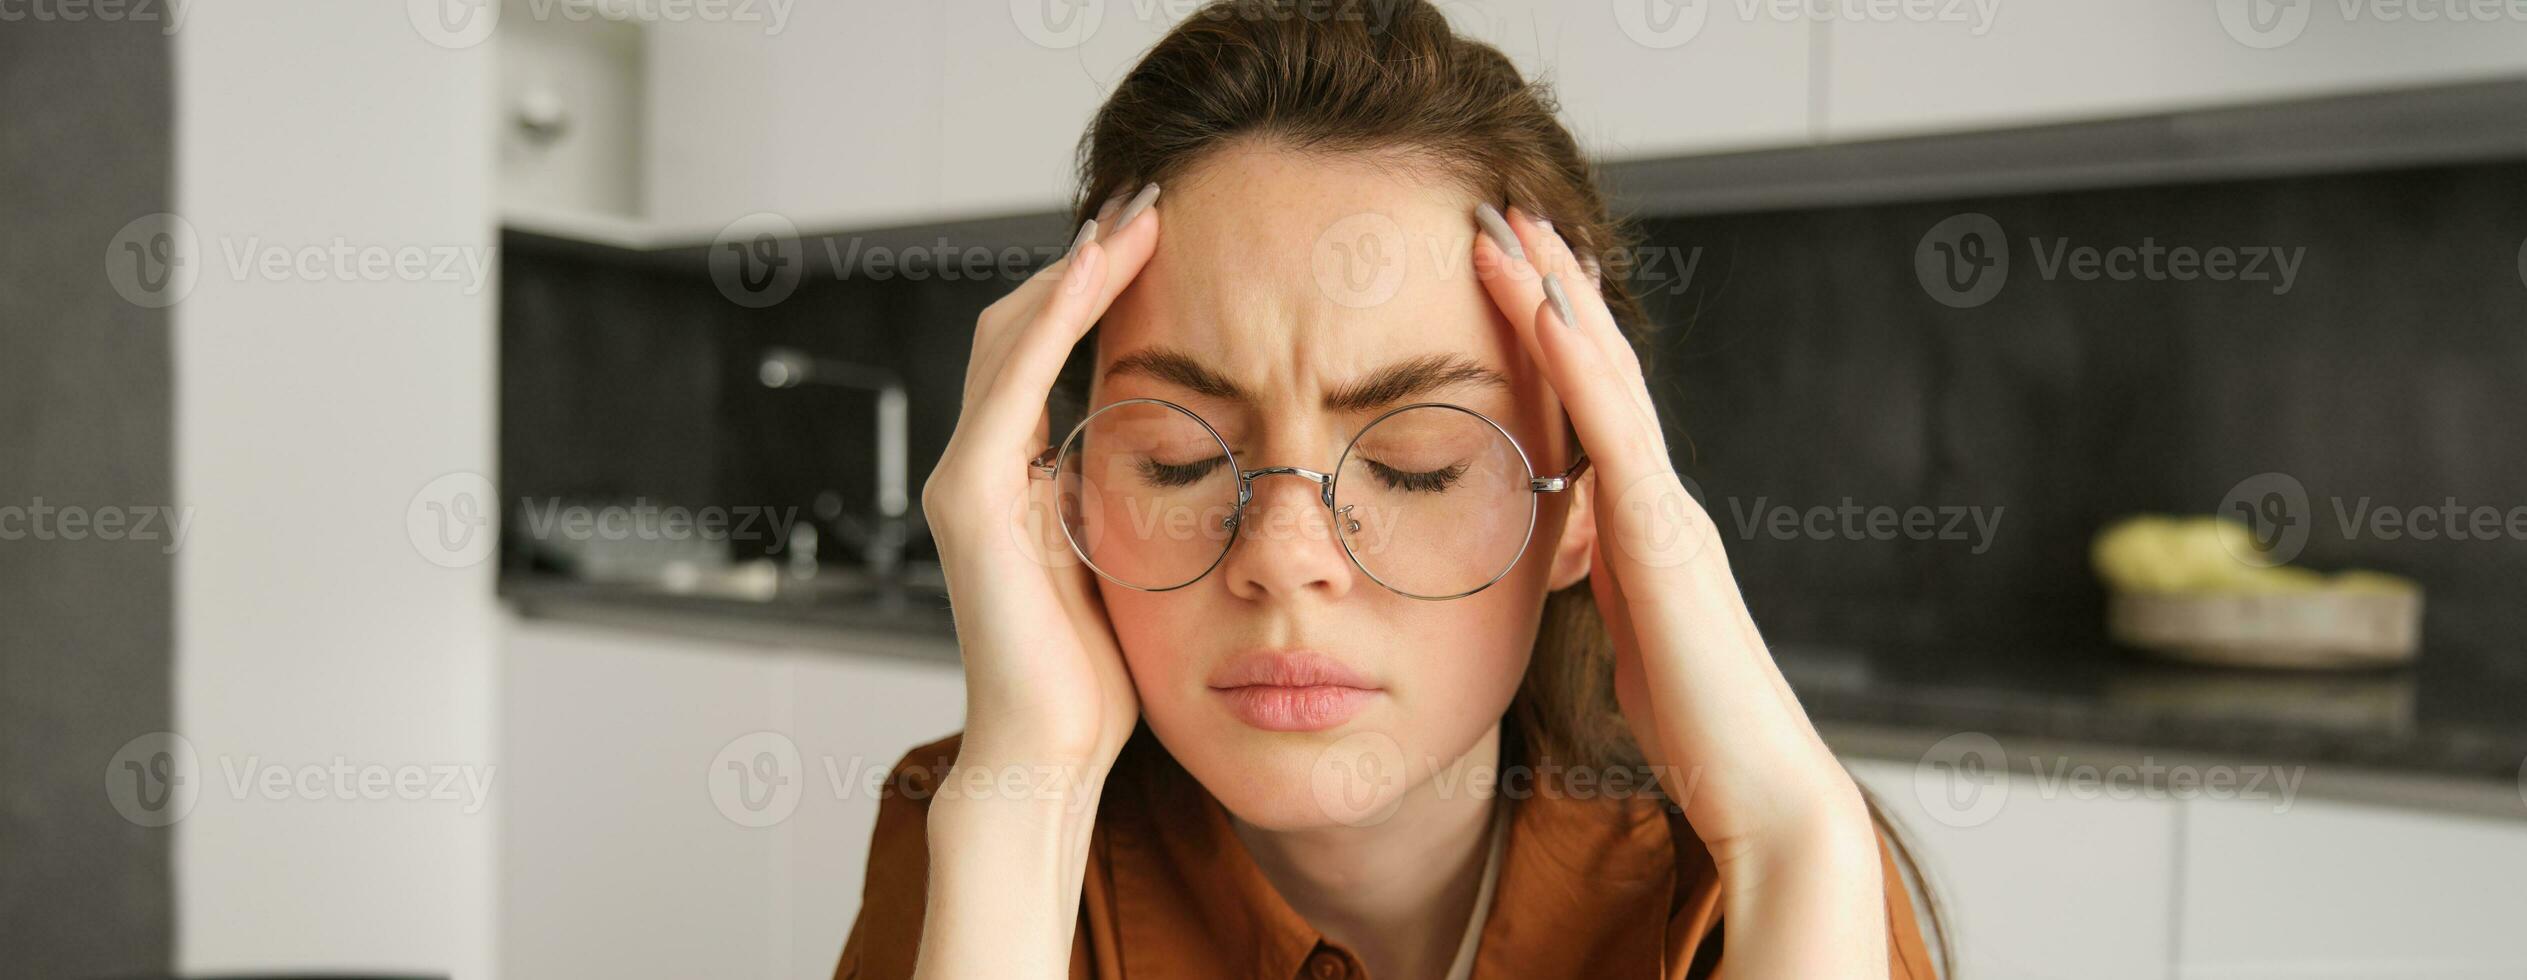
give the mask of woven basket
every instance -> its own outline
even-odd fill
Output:
[[[2292,669],[2338,669],[2382,666],[2411,662],[2419,651],[2422,596],[2418,590],[2388,592],[2313,590],[2274,593],[2194,594],[2116,593],[2109,600],[2108,632],[2115,641],[2175,661],[2226,666]]]

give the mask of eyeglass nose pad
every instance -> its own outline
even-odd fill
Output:
[[[1356,534],[1361,530],[1360,522],[1350,516],[1354,505],[1346,504],[1335,510],[1335,515],[1340,518],[1345,533]]]

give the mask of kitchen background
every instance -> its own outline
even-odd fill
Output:
[[[1184,11],[1166,3],[616,5],[526,0],[491,6],[238,4],[0,23],[0,189],[7,358],[0,358],[1,942],[48,976],[349,971],[443,975],[827,976],[857,904],[873,770],[961,724],[956,652],[914,493],[951,432],[974,315],[1065,242],[1070,151],[1103,90]],[[1819,726],[1915,839],[1969,977],[2478,977],[2527,975],[2527,602],[2527,66],[2527,10],[2512,5],[2195,3],[1836,6],[1454,1],[1449,16],[1548,78],[1642,238],[1615,266],[1649,301],[1652,388],[1760,623]],[[2091,559],[2100,530],[2141,513],[2249,515],[2303,567],[2400,575],[2426,596],[2412,659],[2341,670],[2193,664],[2109,633],[2126,602]],[[240,773],[338,762],[477,778],[485,791],[412,799],[241,790]],[[327,275],[324,263],[239,264],[235,256],[314,247],[445,255],[448,275]],[[44,503],[185,514],[184,536],[45,534]],[[190,240],[193,278],[118,274],[117,256]],[[724,530],[679,533],[666,514],[724,514]],[[1912,512],[1932,523],[1888,534],[1869,521]],[[151,794],[161,764],[193,789]]]

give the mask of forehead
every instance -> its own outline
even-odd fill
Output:
[[[1099,372],[1117,356],[1158,345],[1184,349],[1269,398],[1313,401],[1320,391],[1395,360],[1436,353],[1458,353],[1516,378],[1515,339],[1472,272],[1473,195],[1443,175],[1393,159],[1306,153],[1259,146],[1223,150],[1168,186],[1160,206],[1164,219],[1159,249],[1102,322],[1098,347]]]

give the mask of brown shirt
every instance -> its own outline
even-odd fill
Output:
[[[1354,954],[1318,933],[1281,898],[1234,834],[1225,808],[1142,730],[1124,750],[1108,780],[1092,836],[1069,975],[1074,980],[1220,977],[1259,980],[1364,980],[1367,972]],[[1684,978],[1709,976],[1721,946],[1719,883],[1710,857],[1677,810],[1653,795],[1580,792],[1576,784],[1537,782],[1516,797],[1509,839],[1475,965],[1476,978]],[[904,980],[912,975],[925,910],[928,800],[954,763],[960,736],[951,736],[905,755],[881,796],[860,910],[836,966],[836,980]],[[1892,979],[1936,980],[1901,877],[1881,838]],[[1516,738],[1504,738],[1505,753],[1519,751]]]

